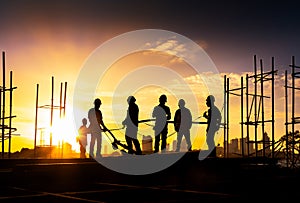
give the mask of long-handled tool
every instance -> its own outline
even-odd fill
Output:
[[[139,120],[139,123],[145,123],[146,122],[155,121],[155,119],[145,119],[143,120]],[[193,124],[207,124],[207,122],[204,122],[192,121]],[[167,120],[166,122],[169,124],[170,123],[174,123],[174,121]]]
[[[106,132],[108,132],[111,136],[113,139],[112,143],[111,143],[113,148],[115,149],[119,149],[118,145],[119,147],[120,145],[123,149],[120,150],[123,152],[128,153],[130,151],[134,153],[135,153],[137,152],[133,149],[130,149],[128,146],[128,145],[122,143],[121,141],[117,139],[111,131],[112,130],[106,129],[108,130],[104,131],[107,136]],[[125,151],[126,149],[127,151],[127,152]]]

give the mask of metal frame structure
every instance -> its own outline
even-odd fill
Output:
[[[0,126],[1,130],[2,154],[2,158],[4,158],[5,152],[5,140],[8,139],[8,158],[10,158],[11,152],[11,141],[12,133],[16,131],[17,129],[13,127],[12,126],[12,118],[14,118],[17,116],[12,115],[12,107],[13,91],[17,88],[12,86],[12,71],[10,71],[10,85],[8,89],[6,86],[6,68],[5,57],[5,53],[3,50],[2,55],[2,71],[3,69],[2,87],[0,87],[0,110],[1,114],[0,119],[1,117],[1,124]],[[6,95],[7,91],[9,94],[9,116],[6,116]],[[7,121],[8,119],[8,123],[7,125]]]
[[[48,127],[52,128],[53,122],[53,114],[54,110],[59,110],[59,113],[60,119],[65,117],[66,105],[66,96],[67,86],[67,82],[64,83],[64,97],[62,97],[63,93],[63,84],[61,81],[60,92],[60,104],[58,105],[54,105],[54,78],[52,75],[52,79],[51,98],[51,104],[49,105],[45,105],[39,106],[39,101],[38,103],[39,97],[39,84],[37,84],[36,95],[36,106],[35,123],[35,127],[34,146],[34,155],[36,158],[36,154],[37,144],[36,146],[37,140],[38,120],[38,109],[41,108],[46,109],[50,109],[50,126]],[[49,147],[52,148],[52,137],[53,135],[51,130],[50,133],[50,143]],[[61,143],[61,157],[63,157],[63,143]]]
[[[263,62],[264,61],[260,60],[260,71],[258,74],[257,67],[257,59],[255,54],[254,56],[254,74],[250,76],[246,73],[246,86],[244,86],[244,79],[245,78],[241,77],[241,86],[238,88],[230,89],[230,80],[225,74],[224,79],[224,101],[225,106],[224,111],[224,154],[228,158],[229,148],[229,110],[230,104],[229,99],[230,99],[229,95],[233,95],[238,96],[241,98],[240,104],[241,108],[241,140],[240,144],[241,148],[241,156],[245,158],[244,133],[244,126],[246,126],[246,134],[247,152],[247,156],[252,156],[249,150],[250,148],[250,126],[254,126],[254,139],[253,143],[255,144],[255,156],[258,157],[258,144],[262,144],[262,156],[266,157],[265,151],[266,147],[272,146],[272,150],[271,155],[274,159],[274,154],[275,144],[274,140],[275,130],[275,93],[274,88],[275,74],[277,74],[277,70],[275,70],[274,57],[272,59],[271,71],[264,72],[263,66]],[[271,119],[267,120],[265,118],[265,107],[264,102],[265,97],[271,99]],[[267,143],[264,136],[266,123],[271,123],[271,143]],[[265,87],[264,86],[266,81],[271,81],[271,96],[266,96],[264,92]],[[253,78],[254,88],[254,93],[249,93],[249,80]],[[258,140],[258,126],[261,124],[262,140]],[[246,103],[246,120],[244,123],[244,100]],[[251,106],[249,108],[249,96],[253,97],[252,98]],[[254,120],[251,120],[251,115],[253,114]],[[258,91],[259,83],[260,85],[260,91]],[[235,91],[240,91],[240,93],[235,93]],[[247,91],[244,94],[244,89]]]
[[[285,74],[285,121],[286,119],[285,125],[286,129],[285,142],[285,151],[287,168],[288,167],[294,168],[299,167],[300,159],[299,155],[300,153],[300,140],[299,131],[295,131],[295,126],[296,124],[300,124],[300,118],[299,116],[295,116],[296,114],[296,90],[300,90],[300,88],[295,85],[297,77],[298,78],[300,78],[300,71],[296,71],[296,69],[299,70],[300,66],[296,66],[295,59],[294,55],[293,57],[292,55],[292,64],[288,66],[291,68],[291,86],[289,86],[288,81],[288,72],[286,69]],[[289,93],[291,93],[291,117],[289,120]],[[291,126],[291,131],[289,131],[289,126]]]
[[[238,96],[241,98],[241,104],[240,102],[241,108],[241,123],[243,123],[243,116],[244,90],[245,88],[243,84],[243,77],[241,77],[241,87],[239,88],[230,89],[230,78],[227,78],[226,74],[224,77],[224,126],[224,157],[229,157],[229,113],[230,105],[229,107],[230,101],[229,103],[230,99],[229,95],[233,95]],[[243,141],[243,134],[244,134],[243,130],[243,126],[241,124],[241,137]],[[244,158],[244,154],[243,144],[242,147],[242,155]],[[239,91],[240,91],[240,94],[234,92]]]
[[[267,72],[264,72],[263,63],[262,59],[260,59],[260,73],[257,72],[257,60],[255,55],[254,58],[254,75],[250,76],[246,75],[246,88],[247,94],[246,92],[247,99],[246,97],[247,115],[247,122],[243,123],[247,126],[247,137],[249,137],[249,128],[251,125],[254,126],[254,130],[255,140],[254,139],[255,147],[255,156],[258,157],[258,144],[262,143],[262,156],[266,158],[266,153],[265,151],[266,147],[272,146],[271,157],[274,158],[275,130],[275,74],[277,74],[277,70],[275,70],[275,66],[274,57],[272,57],[271,64],[271,70]],[[265,110],[264,99],[266,98],[271,99],[271,118],[268,120],[265,119]],[[271,143],[268,143],[265,139],[264,133],[265,133],[265,123],[271,123]],[[271,81],[271,96],[266,96],[264,92],[264,86],[266,81]],[[248,84],[250,78],[254,78],[254,94],[249,94],[249,88]],[[262,139],[260,142],[258,139],[258,125],[261,125],[261,131]],[[254,121],[250,121],[252,107],[254,102]],[[249,105],[248,100],[249,102],[249,95],[253,98],[249,113]],[[260,83],[260,96],[258,93],[258,83]],[[261,120],[258,118],[261,114]],[[259,105],[257,100],[259,97]],[[250,155],[249,152],[248,150],[248,155]],[[249,144],[248,149],[249,151]]]

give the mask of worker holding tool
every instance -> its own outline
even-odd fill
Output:
[[[155,118],[155,126],[153,127],[155,135],[155,139],[154,152],[155,153],[159,152],[159,148],[160,142],[161,140],[161,152],[165,152],[166,151],[167,141],[168,129],[168,125],[167,121],[171,119],[171,112],[169,107],[164,104],[167,102],[167,96],[164,94],[162,94],[159,98],[159,104],[153,108],[152,117]]]
[[[100,99],[98,98],[97,97],[94,101],[94,107],[89,110],[88,113],[88,118],[90,123],[89,128],[90,134],[91,132],[91,138],[90,145],[89,156],[90,158],[94,157],[94,148],[95,142],[97,142],[96,157],[96,158],[101,157],[102,139],[102,132],[104,132],[108,130],[103,121],[103,118],[102,113],[100,110],[100,106],[102,103]]]
[[[216,151],[215,140],[214,140],[216,132],[219,130],[221,122],[222,117],[220,111],[215,104],[215,98],[213,95],[209,95],[206,100],[206,104],[209,108],[207,112],[204,112],[203,117],[205,117],[207,119],[206,138],[206,142],[208,146],[208,152],[210,153],[209,156],[212,157],[216,157]]]
[[[175,113],[174,120],[174,126],[175,130],[177,133],[177,141],[176,152],[179,152],[180,150],[182,139],[184,135],[185,139],[185,140],[187,144],[187,150],[190,151],[191,151],[192,146],[191,143],[190,134],[190,130],[192,126],[192,118],[191,111],[187,108],[185,106],[185,100],[181,99],[180,99],[178,103],[178,108]]]
[[[138,125],[139,121],[138,119],[139,113],[139,108],[137,104],[135,102],[136,100],[134,96],[129,96],[127,99],[128,106],[127,113],[126,117],[122,123],[125,127],[126,125],[125,137],[128,148],[128,153],[130,154],[134,154],[133,145],[133,143],[135,148],[135,152],[137,155],[141,155],[142,153],[140,146],[140,144],[137,138]]]

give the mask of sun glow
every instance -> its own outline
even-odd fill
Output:
[[[37,141],[37,145],[46,146],[46,145],[50,145],[60,147],[64,144],[67,143],[71,145],[73,150],[78,151],[79,151],[78,144],[76,141],[77,131],[76,131],[74,126],[73,121],[70,117],[66,117],[64,118],[59,118],[53,119],[53,122],[51,127],[49,123],[47,127],[44,127],[38,128],[39,132],[38,133]]]

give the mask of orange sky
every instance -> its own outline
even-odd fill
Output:
[[[103,104],[101,108],[104,114],[105,122],[112,128],[118,128],[122,127],[120,123],[125,116],[127,105],[126,100],[127,94],[123,94],[118,100],[118,105],[115,110],[111,108],[112,101],[112,96],[116,90],[120,92],[118,85],[122,78],[126,76],[137,68],[144,67],[144,64],[159,64],[162,60],[167,62],[164,66],[176,71],[184,76],[184,80],[197,96],[196,103],[189,103],[189,95],[184,92],[176,95],[159,87],[151,86],[141,87],[135,90],[133,93],[137,99],[137,103],[140,108],[140,119],[145,119],[149,118],[153,107],[158,103],[158,96],[163,93],[169,95],[168,105],[171,107],[172,116],[177,108],[177,102],[179,98],[187,98],[187,107],[191,108],[194,120],[208,108],[204,105],[205,98],[208,93],[200,79],[193,74],[187,74],[190,67],[182,61],[178,60],[174,63],[169,63],[172,56],[163,53],[155,54],[144,52],[129,55],[115,62],[111,68],[106,73],[98,87],[96,95],[103,99]],[[17,151],[24,147],[32,148],[33,144],[35,109],[36,82],[30,82],[35,79],[21,82],[21,76],[14,70],[14,85],[18,87],[14,92],[14,96],[13,113],[18,116],[13,120],[13,124],[17,127],[20,136],[12,138],[12,151]],[[72,144],[75,150],[79,150],[75,141],[76,129],[80,123],[73,124],[72,104],[74,84],[79,70],[75,71],[67,71],[68,67],[75,66],[80,68],[81,62],[75,65],[75,61],[65,58],[63,63],[66,70],[61,71],[66,73],[62,75],[59,70],[53,71],[52,74],[44,74],[43,78],[35,78],[40,86],[39,105],[50,104],[51,94],[51,76],[53,75],[55,79],[55,105],[59,104],[60,81],[68,81],[66,116],[68,121],[64,127],[56,123],[59,117],[57,109],[55,110],[54,117],[54,128],[58,125],[65,135],[64,139]],[[284,133],[284,117],[283,78],[276,75],[276,139],[280,138]],[[239,97],[234,96],[230,96],[230,139],[240,137],[240,102]],[[205,148],[204,138],[205,132],[203,126],[194,126],[192,130],[192,137],[195,141],[194,148]],[[241,74],[232,73],[220,73],[218,77],[222,80],[224,74],[230,78],[230,85],[232,89],[240,86],[240,76],[245,77],[245,73]],[[44,127],[49,127],[50,109],[39,109],[39,118],[38,127]],[[141,134],[152,135],[152,128],[146,125],[141,125]],[[86,98],[86,106],[81,108],[86,113],[88,109],[92,107],[92,99]],[[266,102],[265,107],[265,119],[270,119],[270,103]],[[223,130],[221,129],[218,135],[218,143],[223,144]],[[124,131],[113,132],[122,140]],[[266,83],[265,94],[270,95],[269,85]],[[46,62],[38,61],[33,65],[37,67]],[[266,124],[266,129],[271,135],[270,125]],[[7,52],[7,67],[10,62],[10,58]],[[167,143],[171,143],[175,136],[169,138]],[[223,110],[222,103],[218,102],[218,107]],[[204,73],[209,79],[215,76]],[[61,131],[53,136],[61,136]],[[170,125],[170,134],[174,131]],[[142,80],[135,76],[134,80]],[[253,86],[250,86],[250,91],[253,91]],[[195,111],[195,104],[199,109]],[[138,76],[146,77],[138,73]],[[249,75],[254,74],[249,71]],[[58,140],[55,137],[54,141]]]
[[[0,1],[0,51],[4,51],[6,56],[6,85],[9,85],[9,71],[13,71],[13,86],[18,87],[13,93],[13,121],[19,135],[12,138],[12,151],[17,151],[24,147],[33,148],[36,88],[39,83],[39,105],[49,105],[51,101],[51,77],[54,76],[54,104],[59,105],[60,82],[68,83],[66,114],[68,118],[65,139],[76,145],[75,139],[78,123],[73,124],[73,96],[75,85],[81,70],[93,52],[105,42],[121,34],[131,31],[148,28],[170,30],[191,39],[202,47],[216,66],[219,74],[212,74],[205,72],[199,75],[179,58],[167,55],[185,50],[180,43],[173,39],[157,45],[158,51],[167,51],[163,54],[136,53],[125,57],[115,62],[109,70],[97,88],[96,95],[104,99],[102,109],[107,123],[118,124],[124,115],[126,106],[126,94],[116,97],[120,100],[111,100],[114,91],[121,92],[127,83],[133,86],[124,76],[140,79],[137,73],[147,78],[147,67],[156,70],[159,76],[178,77],[183,79],[178,83],[187,85],[196,96],[196,101],[192,101],[190,94],[184,94],[184,88],[176,87],[176,80],[165,86],[171,89],[158,88],[156,85],[136,88],[133,92],[141,109],[141,118],[147,118],[161,93],[169,94],[169,102],[173,115],[177,107],[176,100],[182,97],[187,98],[187,105],[192,108],[194,118],[201,115],[206,108],[204,102],[208,92],[203,85],[203,76],[211,86],[216,85],[222,88],[223,75],[230,77],[231,88],[240,87],[240,77],[246,74],[253,74],[253,54],[264,60],[265,69],[270,71],[270,58],[275,55],[275,69],[279,69],[275,84],[276,88],[276,139],[280,138],[285,133],[284,118],[284,70],[291,70],[288,66],[292,55],[299,56],[299,34],[297,12],[293,12],[289,9],[296,9],[296,6],[276,4],[271,5],[260,2],[259,9],[252,3],[213,5],[209,2],[202,2],[192,1],[188,4],[183,5],[181,1],[163,2],[149,2],[149,6],[141,2],[115,4],[107,1],[89,1],[89,3],[80,1],[60,1],[54,2],[46,1],[42,3],[33,0],[16,2],[8,1]],[[230,137],[239,137],[240,125],[240,106],[238,97],[231,96],[230,111]],[[40,109],[38,127],[49,127],[50,111]],[[85,103],[80,110],[83,116],[92,105],[94,92],[87,95]],[[197,143],[198,147],[202,146],[204,134],[201,127]],[[118,51],[125,44],[121,44],[108,52]],[[117,101],[116,110],[112,111],[111,104]],[[266,118],[270,117],[268,105],[266,105]],[[223,101],[218,101],[217,105],[222,109]],[[266,85],[265,94],[270,94],[268,86]],[[59,117],[56,112],[54,116],[56,122]],[[265,129],[270,131],[269,124]],[[169,67],[170,71],[161,67]],[[195,111],[195,106],[200,108]],[[191,47],[185,47],[188,51]],[[172,92],[176,88],[176,93]]]

